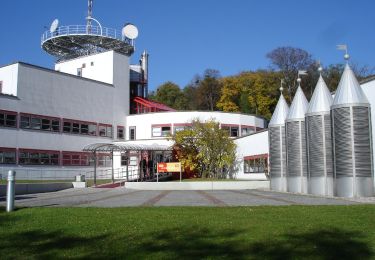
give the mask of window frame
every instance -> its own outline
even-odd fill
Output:
[[[19,150],[18,148],[18,164],[21,165],[27,165],[46,166],[60,166],[60,163],[61,155],[60,151],[51,150],[29,149],[20,148]],[[29,156],[22,156],[22,154],[26,154]],[[23,163],[22,160],[26,160]],[[44,156],[47,155],[47,158]]]
[[[120,125],[118,125],[117,128],[117,139],[121,140],[125,140],[125,127]],[[122,137],[120,137],[120,132],[122,131]],[[120,129],[121,131],[119,131]]]
[[[18,128],[18,119],[19,117],[17,112],[5,110],[0,110],[0,114],[2,114],[4,115],[3,119],[0,119],[0,127],[11,128]],[[14,123],[10,124],[9,123],[8,115],[9,116],[13,116],[15,117],[14,121],[13,119],[9,121],[13,122]],[[1,126],[1,121],[3,121],[2,125]]]
[[[29,130],[41,131],[48,132],[52,132],[57,133],[61,132],[61,120],[60,118],[42,115],[26,113],[20,113],[20,117],[19,122],[20,120],[19,127],[20,129]],[[39,126],[37,127],[33,127],[33,118],[35,122],[37,121],[35,120],[39,120],[39,123],[38,123],[34,123]],[[27,126],[22,124],[25,122],[24,118],[28,118],[28,121]],[[50,121],[47,123],[42,121]],[[55,123],[58,122],[58,124]],[[42,128],[45,127],[45,129]],[[55,127],[58,126],[57,128]]]
[[[136,140],[136,126],[129,126],[129,140]],[[132,138],[132,131],[133,133],[134,136]]]
[[[243,162],[243,173],[246,174],[268,174],[268,165],[269,161],[268,154],[258,154],[260,155],[246,156],[244,157]]]
[[[16,148],[0,147],[0,165],[13,165],[17,164],[17,150]],[[5,162],[5,158],[7,158],[3,155],[6,153],[13,153],[14,155],[14,161],[12,162]]]
[[[172,125],[170,124],[153,124],[155,125],[151,125],[151,136],[154,137],[166,137],[170,135],[172,135]],[[153,130],[158,128],[160,128],[160,135],[155,135],[154,133],[156,132]],[[169,130],[163,130],[163,128],[169,128]]]

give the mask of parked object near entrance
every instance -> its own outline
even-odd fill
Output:
[[[333,196],[333,166],[332,149],[331,126],[330,110],[333,100],[328,88],[321,75],[320,75],[308,108],[306,115],[306,131],[308,166],[308,193],[312,194]]]
[[[343,197],[361,197],[374,196],[373,180],[372,141],[370,113],[370,105],[357,80],[353,72],[347,63],[344,71],[337,89],[331,110],[334,162],[333,166],[335,179],[336,195]]]
[[[307,193],[307,168],[306,147],[305,124],[305,116],[308,106],[308,102],[300,86],[299,85],[290,108],[286,122],[286,133],[287,167],[287,191],[292,192]],[[300,78],[298,82],[300,85]]]
[[[285,132],[285,120],[287,117],[289,110],[288,105],[282,93],[281,94],[279,100],[276,107],[269,124],[269,140],[270,172],[270,186],[272,190],[281,191],[286,191],[286,173],[287,169],[286,164],[286,155]]]

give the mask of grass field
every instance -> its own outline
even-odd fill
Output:
[[[20,209],[9,214],[0,211],[0,259],[45,259],[76,258],[167,259],[316,259],[375,259],[375,205],[360,205],[358,206],[305,206],[249,207],[149,207],[127,208],[38,208]]]

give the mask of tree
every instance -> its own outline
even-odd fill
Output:
[[[297,86],[296,80],[298,76],[298,70],[308,70],[317,63],[312,59],[312,55],[303,49],[291,47],[279,47],[273,50],[266,55],[267,58],[270,59],[271,63],[275,68],[280,70],[283,75],[287,88],[289,98],[293,96]]]
[[[178,110],[183,109],[184,109],[185,104],[184,106],[183,94],[181,90],[178,85],[172,82],[168,81],[158,87],[156,93],[152,93],[154,94],[148,98],[160,102],[170,107]]]
[[[241,73],[235,76],[223,78],[222,81],[222,87],[220,99],[216,106],[226,112],[234,112],[239,111],[245,113],[252,113],[263,116],[267,118],[271,118],[271,112],[275,107],[279,94],[278,90],[280,85],[281,74],[276,72],[263,70],[260,70],[255,72],[250,71]]]
[[[218,102],[217,102],[216,106],[223,111],[228,112],[238,112],[240,111],[240,107],[239,105],[242,92],[238,81],[238,77],[234,76],[230,77],[226,77],[221,80],[221,84],[222,86],[221,91],[221,95]]]
[[[220,129],[219,123],[212,120],[203,123],[198,120],[193,120],[190,128],[176,133],[172,137],[172,139],[175,143],[176,157],[183,165],[187,169],[191,171],[197,171],[199,177],[226,178],[230,172],[230,170],[235,161],[235,154],[236,146],[233,141],[228,135],[227,131]]]
[[[204,73],[203,79],[199,81],[197,88],[197,95],[198,109],[214,111],[216,107],[216,103],[217,103],[220,97],[221,84],[219,80],[220,76],[219,72],[216,70],[211,69],[207,69]]]

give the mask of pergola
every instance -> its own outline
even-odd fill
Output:
[[[113,152],[124,152],[128,153],[130,151],[171,151],[173,148],[167,145],[153,144],[142,144],[123,142],[117,143],[96,143],[88,145],[84,147],[83,151],[92,152],[94,156],[94,185],[96,185],[97,165],[97,153],[100,152],[111,153],[112,159],[112,182],[114,182],[114,173]],[[127,178],[128,182],[128,162],[126,168]]]

